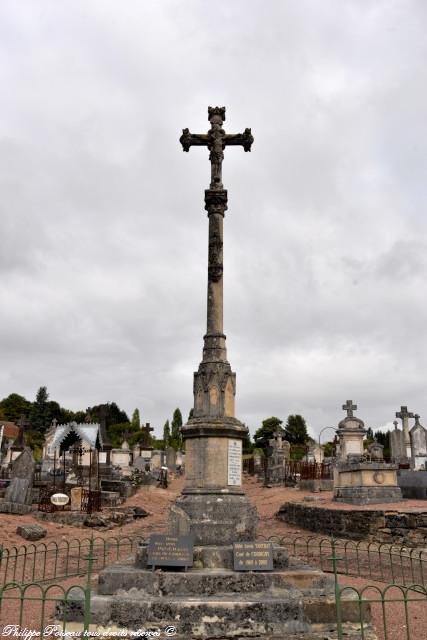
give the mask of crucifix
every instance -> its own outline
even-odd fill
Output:
[[[187,422],[181,429],[186,452],[186,474],[182,497],[175,503],[187,514],[195,543],[216,544],[219,538],[225,544],[230,544],[236,540],[251,540],[255,538],[256,523],[251,506],[242,487],[242,441],[247,437],[248,429],[235,415],[236,375],[227,359],[226,346],[226,337],[223,332],[223,223],[228,197],[222,181],[222,168],[225,148],[229,146],[242,146],[245,152],[250,152],[253,141],[251,129],[247,128],[241,133],[229,134],[224,131],[225,107],[208,107],[210,130],[205,134],[194,134],[184,128],[179,140],[185,153],[193,146],[202,146],[208,148],[211,171],[209,188],[205,190],[204,202],[209,222],[207,304],[207,328],[204,339],[202,360],[193,378],[194,405]],[[171,531],[179,532],[178,519],[171,524]],[[224,513],[227,513],[228,527],[223,526]],[[200,507],[203,511],[203,522],[199,519]],[[209,521],[209,527],[205,526],[204,521]]]
[[[180,141],[184,151],[188,152],[191,146],[206,146],[210,152],[209,159],[211,163],[211,179],[210,188],[220,190],[223,188],[222,179],[222,163],[224,159],[224,150],[226,146],[235,145],[243,146],[245,152],[251,151],[251,146],[254,140],[250,128],[246,128],[243,133],[233,134],[226,134],[222,126],[225,119],[225,107],[208,107],[208,118],[212,128],[205,134],[191,134],[188,128],[184,128]]]
[[[207,328],[204,344],[204,359],[226,361],[225,338],[223,331],[223,220],[227,206],[227,191],[223,188],[222,177],[222,164],[224,157],[224,150],[226,146],[242,146],[246,152],[250,151],[253,140],[250,128],[246,128],[243,133],[233,134],[226,134],[222,126],[225,119],[225,107],[208,107],[208,117],[211,127],[207,134],[191,134],[188,128],[184,129],[180,139],[183,151],[188,152],[191,146],[204,146],[208,148],[211,165],[211,178],[210,187],[205,192],[205,208],[208,212],[209,224],[208,277]]]
[[[357,405],[353,404],[353,402],[352,400],[348,400],[347,399],[346,404],[342,405],[342,409],[347,412],[347,417],[353,417],[353,411],[357,410]]]

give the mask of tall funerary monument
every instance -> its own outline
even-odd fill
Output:
[[[242,441],[248,433],[248,428],[235,417],[236,376],[227,360],[226,341],[223,324],[223,225],[227,204],[227,192],[222,183],[222,165],[224,158],[224,151],[227,146],[242,146],[245,151],[250,151],[253,140],[250,128],[239,134],[228,134],[224,132],[225,107],[208,107],[210,128],[207,134],[193,134],[185,128],[179,142],[187,153],[192,145],[208,147],[211,166],[211,179],[209,188],[205,190],[205,207],[209,221],[209,235],[207,303],[207,329],[204,338],[203,357],[198,369],[194,374],[194,407],[192,416],[182,428],[186,454],[186,483],[181,495],[170,512],[170,533],[193,533],[195,544],[229,543],[254,539],[257,519],[255,509],[251,506],[242,488]]]

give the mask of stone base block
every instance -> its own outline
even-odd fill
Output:
[[[316,630],[323,625],[333,629],[336,623],[335,602],[333,596],[303,594],[299,591],[291,589],[285,594],[274,595],[270,593],[229,593],[225,595],[199,596],[149,596],[136,590],[111,596],[95,595],[91,598],[91,623],[98,630],[115,628],[131,632],[140,629],[158,629],[175,628],[174,637],[190,639],[205,638],[223,640],[230,638],[257,638],[265,640],[272,638],[315,638]],[[67,604],[61,603],[58,613],[60,618],[66,617],[67,621],[83,622],[84,595],[80,589],[71,589]],[[342,605],[342,618],[345,632],[347,624],[352,625],[363,619],[369,629],[370,613],[368,606],[360,608],[355,599],[344,599]]]
[[[334,591],[334,581],[332,576],[313,569],[293,571],[284,570],[271,572],[237,572],[220,569],[216,570],[192,570],[181,572],[150,571],[127,565],[114,565],[102,570],[99,575],[98,590],[98,595],[132,594],[137,590],[141,596],[154,595],[186,597],[191,596],[195,597],[218,596],[230,594],[264,594],[288,596],[296,590],[309,591],[311,595],[327,594],[332,595]]]
[[[400,487],[394,486],[350,486],[348,487],[336,487],[334,491],[334,501],[358,505],[390,503],[398,502],[402,500],[402,493]]]
[[[0,513],[6,513],[18,515],[24,515],[28,514],[32,512],[32,506],[30,505],[12,502],[4,502],[0,504]]]
[[[182,494],[171,508],[169,515],[169,535],[178,535],[193,534],[195,545],[230,545],[235,542],[250,541],[256,539],[257,512],[245,495],[232,494],[225,492],[200,493]]]

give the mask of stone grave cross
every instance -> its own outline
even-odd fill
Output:
[[[150,433],[155,430],[149,425],[151,424],[146,422],[145,427],[141,427],[141,431],[143,434],[141,445],[142,449],[150,446]]]
[[[408,412],[407,406],[401,406],[400,412],[396,412],[396,417],[402,419],[402,425],[404,436],[404,441],[406,453],[407,458],[411,459],[411,446],[409,430],[409,424],[408,422],[409,418],[414,418],[414,414],[412,412]]]
[[[348,399],[344,405],[342,405],[342,409],[347,412],[347,417],[353,417],[353,411],[357,410],[357,405],[353,404],[353,401]]]

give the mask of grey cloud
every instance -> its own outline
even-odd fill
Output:
[[[192,373],[199,363],[205,327],[207,228],[202,196],[210,175],[206,149],[183,154],[178,143],[181,128],[207,131],[207,104],[227,104],[226,129],[236,131],[251,125],[255,138],[252,154],[228,148],[224,165],[225,184],[229,191],[229,209],[225,221],[225,323],[230,361],[237,372],[238,414],[254,430],[263,417],[299,412],[306,416],[313,432],[340,419],[342,402],[349,396],[359,403],[361,417],[374,426],[387,425],[402,402],[422,414],[425,405],[423,371],[426,350],[425,255],[426,148],[425,3],[371,3],[297,0],[292,2],[222,1],[213,6],[200,0],[129,2],[118,8],[117,2],[3,3],[0,12],[0,79],[5,92],[0,123],[1,249],[0,253],[1,397],[15,390],[30,397],[45,383],[52,397],[74,409],[112,399],[131,412],[137,405],[158,430],[177,405],[186,413],[191,405]]]

